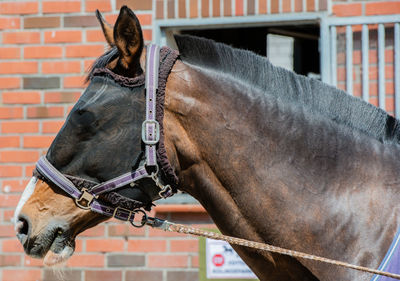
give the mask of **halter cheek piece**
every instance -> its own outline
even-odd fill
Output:
[[[146,217],[146,213],[137,206],[131,210],[118,206],[114,207],[103,203],[99,198],[100,195],[108,193],[127,185],[134,186],[137,181],[144,178],[149,178],[153,180],[155,186],[159,189],[158,198],[152,198],[152,201],[162,198],[171,197],[174,193],[170,185],[164,185],[160,179],[156,147],[160,140],[160,125],[156,118],[156,109],[158,85],[160,48],[156,45],[152,44],[147,47],[146,66],[146,78],[145,82],[146,92],[146,119],[142,125],[142,140],[145,145],[145,160],[143,165],[132,171],[107,181],[95,185],[91,188],[86,188],[78,189],[72,181],[70,176],[65,175],[60,172],[49,162],[45,156],[41,157],[36,165],[37,172],[58,187],[67,193],[70,197],[74,198],[77,206],[83,209],[93,211],[109,217],[114,217],[120,220],[131,222],[132,226],[139,227],[143,226],[145,220],[139,223],[135,223],[134,218],[136,213],[141,213],[143,217]]]

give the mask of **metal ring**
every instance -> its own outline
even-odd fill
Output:
[[[136,223],[132,220],[130,220],[130,222],[133,227],[140,228],[144,226],[146,224],[147,220],[147,215],[143,210],[139,209],[132,211],[133,214],[142,213],[142,219],[140,223]],[[133,217],[134,218],[135,214]]]

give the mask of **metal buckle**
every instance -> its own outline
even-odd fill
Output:
[[[118,210],[119,209],[128,213],[129,213],[127,220],[128,221],[129,221],[131,217],[134,212],[134,211],[129,210],[121,207],[119,206],[117,206],[114,210],[112,217],[119,219],[116,217]],[[122,213],[118,213],[119,216]]]
[[[145,144],[149,145],[153,145],[158,143],[160,138],[160,126],[157,120],[145,120],[142,124],[142,140]],[[146,126],[151,124],[154,124],[155,128],[153,132],[152,133],[155,138],[154,140],[148,140],[146,136]]]
[[[99,197],[88,192],[89,191],[85,188],[84,187],[81,191],[82,193],[80,197],[81,198],[75,199],[75,201],[76,205],[81,208],[85,210],[87,210],[91,208],[90,205],[94,198],[95,200],[95,198]],[[87,202],[84,204],[82,204],[82,202]]]
[[[158,193],[160,197],[165,199],[171,196],[173,193],[172,187],[169,185],[165,185],[165,187],[164,185],[159,193]]]

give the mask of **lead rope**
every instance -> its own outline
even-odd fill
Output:
[[[166,220],[144,216],[142,224],[146,224],[154,228],[161,229],[165,231],[181,233],[197,236],[209,238],[211,239],[225,241],[232,244],[277,253],[297,258],[300,258],[312,260],[356,270],[373,274],[380,275],[400,280],[400,275],[392,273],[361,266],[355,265],[348,263],[305,253],[274,246],[269,244],[256,242],[224,235],[218,233],[207,231],[196,228],[170,222]]]

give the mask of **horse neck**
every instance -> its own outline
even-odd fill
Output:
[[[179,64],[168,81],[166,108],[166,135],[167,143],[170,142],[176,153],[170,152],[174,164],[179,171],[181,187],[201,202],[223,233],[255,240],[338,259],[375,267],[380,263],[398,227],[398,213],[393,211],[400,201],[397,190],[399,183],[399,153],[397,147],[386,145],[358,133],[353,132],[319,116],[310,116],[304,109],[282,104],[272,98],[266,98],[256,93],[257,89],[250,89],[223,76],[217,76]],[[304,262],[313,273],[322,278],[325,271],[323,266],[311,262]],[[362,248],[377,254],[371,255],[358,249]],[[346,279],[351,273],[339,271]],[[350,275],[353,281],[357,277]]]

